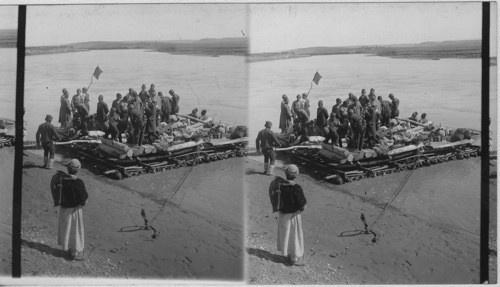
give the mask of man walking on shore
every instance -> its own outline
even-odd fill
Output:
[[[43,167],[48,169],[52,169],[54,162],[55,148],[53,144],[54,140],[60,141],[61,139],[55,127],[51,123],[53,118],[51,115],[47,115],[45,119],[46,122],[40,125],[36,133],[36,140],[37,148],[39,148],[41,142],[44,152],[44,163]]]
[[[270,189],[277,188],[279,197],[278,212],[279,212],[278,219],[277,249],[282,255],[287,257],[294,266],[305,266],[303,258],[304,254],[304,240],[302,224],[301,213],[305,210],[307,202],[302,187],[293,181],[299,173],[299,169],[296,165],[290,164],[285,169],[286,181],[279,176],[271,182]]]
[[[256,141],[256,149],[257,153],[260,153],[260,149],[262,149],[262,153],[264,156],[264,174],[269,175],[274,175],[274,171],[275,157],[273,147],[275,145],[280,146],[280,144],[274,133],[271,130],[272,124],[270,121],[266,121],[265,125],[265,129],[261,130],[258,134]]]

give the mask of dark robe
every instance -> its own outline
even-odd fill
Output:
[[[281,103],[281,111],[280,116],[279,129],[283,130],[284,131],[288,130],[291,124],[292,114],[289,106],[284,101],[282,102]]]
[[[327,125],[328,113],[327,109],[323,107],[318,107],[317,110],[317,116],[316,123],[318,127],[323,128]]]
[[[59,114],[59,123],[61,123],[61,126],[66,126],[67,122],[71,121],[71,105],[69,101],[69,99],[64,96],[61,96],[60,102],[61,104]]]
[[[172,110],[171,114],[175,114],[179,113],[179,102],[180,98],[177,94],[173,93],[175,94],[172,97],[172,101],[171,110]]]

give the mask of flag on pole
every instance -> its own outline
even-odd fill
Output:
[[[316,72],[313,78],[313,82],[317,85],[318,85],[320,80],[322,77],[318,72]]]
[[[97,66],[93,74],[93,76],[97,79],[99,79],[99,77],[102,72],[102,70]]]

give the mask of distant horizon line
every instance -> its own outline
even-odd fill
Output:
[[[328,47],[352,47],[375,46],[382,46],[405,45],[411,45],[427,43],[457,42],[464,41],[481,41],[481,39],[461,39],[457,40],[437,40],[416,42],[396,43],[372,44],[351,44],[334,46],[328,45],[319,45],[299,47],[290,49],[277,51],[267,52],[257,52],[260,53],[274,53],[279,52],[290,51],[307,48]],[[194,42],[204,40],[215,39],[213,40],[230,39],[242,39],[246,38],[250,39],[250,37],[243,36],[241,37],[232,37],[210,38],[190,39],[150,40],[115,40],[111,41],[101,40],[92,40],[86,41],[74,42],[63,44],[36,45],[30,46],[25,46],[28,47],[57,46],[62,46],[94,42],[116,43],[119,42],[139,42],[137,43],[143,42],[147,43],[160,42],[175,42],[190,41]]]

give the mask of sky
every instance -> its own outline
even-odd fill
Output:
[[[282,51],[299,48],[318,46],[377,45],[384,44],[417,43],[428,41],[461,40],[468,39],[481,39],[481,21],[482,7],[480,2],[472,3],[468,2],[460,3],[339,3],[317,4],[252,4],[250,10],[251,17],[250,26],[251,53]],[[492,10],[497,8],[492,5]]]
[[[0,29],[17,29],[18,19],[17,17],[18,13],[18,7],[16,6],[0,6]]]
[[[242,37],[242,29],[246,34],[246,5],[238,5],[216,4],[209,5],[197,4],[126,4],[128,5],[70,5],[48,6],[27,6],[27,21],[26,46],[56,45],[90,41],[114,41],[183,40],[194,40],[206,38]]]

